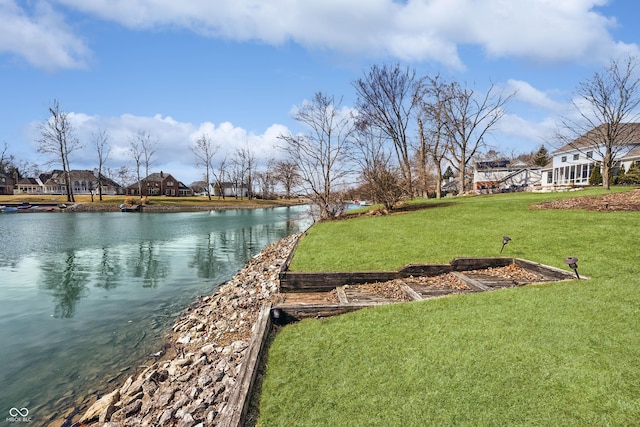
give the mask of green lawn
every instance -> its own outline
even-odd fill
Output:
[[[322,426],[529,425],[533,426],[640,425],[640,286],[638,256],[640,237],[640,213],[530,210],[529,204],[554,198],[601,193],[601,189],[569,194],[512,194],[446,200],[455,204],[386,217],[370,217],[315,225],[301,242],[291,268],[299,270],[391,270],[411,262],[447,262],[458,256],[498,256],[503,234],[513,237],[503,254],[566,268],[562,260],[569,255],[579,257],[579,271],[593,279],[532,286],[368,309],[322,321],[310,320],[283,328],[270,348],[260,404],[259,426]]]

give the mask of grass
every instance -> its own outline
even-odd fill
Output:
[[[636,261],[640,238],[640,212],[530,211],[530,203],[574,195],[511,194],[455,200],[457,204],[387,217],[366,218],[316,225],[301,242],[294,260],[296,268],[330,270],[392,269],[411,262],[446,262],[457,256],[497,256],[503,233],[513,238],[504,253],[564,268],[562,260],[569,255],[580,257],[579,271],[592,277],[590,281],[570,281],[367,309],[322,321],[308,320],[283,328],[270,348],[260,404],[259,426],[314,426],[533,425],[537,426],[634,425],[640,424],[640,268]]]

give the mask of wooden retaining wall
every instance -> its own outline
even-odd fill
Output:
[[[256,323],[254,327],[252,338],[242,364],[233,393],[228,402],[220,421],[219,425],[225,427],[242,427],[245,423],[248,409],[259,368],[260,362],[265,353],[265,345],[272,327],[271,314],[271,304],[265,304],[261,309]]]
[[[456,258],[448,264],[410,264],[398,271],[358,272],[319,272],[309,273],[288,271],[288,264],[285,265],[279,275],[280,285],[280,292],[325,292],[341,286],[348,285],[381,282],[413,276],[435,276],[448,273],[508,266],[515,263],[520,266],[544,275],[553,280],[560,280],[573,277],[572,273],[524,260],[513,258],[498,257],[496,258]]]

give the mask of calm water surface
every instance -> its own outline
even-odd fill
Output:
[[[0,423],[6,422],[13,408],[27,408],[33,425],[44,425],[52,412],[62,412],[83,399],[89,391],[110,389],[109,379],[134,373],[129,368],[148,360],[148,355],[160,349],[162,340],[178,315],[196,296],[210,294],[243,266],[246,261],[272,242],[310,226],[306,207],[285,208],[178,213],[42,213],[0,215]]]

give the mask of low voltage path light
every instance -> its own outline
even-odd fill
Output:
[[[572,257],[568,257],[570,258],[566,258],[564,261],[570,268],[574,270],[575,273],[578,280],[580,279],[579,275],[577,271],[578,265],[577,267],[578,258]]]
[[[500,252],[501,253],[502,253],[504,248],[512,239],[508,236],[503,236],[502,242],[502,246]]]

